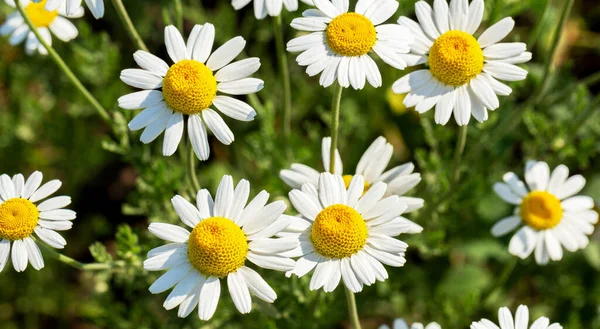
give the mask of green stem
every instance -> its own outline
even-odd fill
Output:
[[[190,178],[194,192],[195,193],[196,193],[200,190],[201,186],[198,179],[195,168],[195,162],[196,156],[193,148],[190,142],[189,144],[188,161],[188,174]]]
[[[277,53],[280,69],[282,76],[284,92],[284,102],[283,125],[283,130],[285,138],[290,137],[292,120],[292,104],[291,87],[290,74],[288,64],[287,53],[285,49],[284,43],[283,28],[281,14],[273,19],[273,26],[275,37]]]
[[[30,29],[35,35],[38,40],[48,52],[50,56],[53,60],[65,74],[72,83],[83,95],[99,114],[102,119],[110,125],[111,123],[111,118],[109,114],[97,100],[83,85],[60,56],[41,36],[29,17],[26,13],[20,1],[15,1],[16,6],[21,15]]]
[[[86,271],[95,271],[110,270],[116,268],[121,268],[125,266],[125,262],[121,261],[110,263],[82,263],[74,259],[64,255],[58,252],[54,249],[48,246],[44,243],[39,241],[40,240],[35,239],[38,245],[48,254],[55,259],[67,265],[79,270]]]
[[[452,182],[455,183],[459,181],[460,175],[460,166],[466,143],[467,133],[468,129],[468,125],[464,125],[459,128],[459,135],[457,141],[454,158]]]
[[[332,103],[331,135],[330,161],[329,172],[331,173],[335,173],[335,163],[337,146],[338,142],[340,107],[341,99],[343,88],[339,83],[335,83],[334,92]]]
[[[544,66],[542,78],[542,82],[534,99],[535,104],[539,103],[543,97],[544,93],[549,81],[548,77],[550,73],[560,38],[564,29],[565,24],[569,16],[575,0],[565,0],[561,9],[561,15],[558,24],[554,33],[550,49],[549,55],[546,59]]]
[[[496,290],[501,289],[508,280],[516,267],[518,260],[517,256],[513,256],[511,261],[507,264],[495,283],[487,289],[481,295],[485,304],[488,300],[493,295]]]
[[[175,0],[175,3],[176,25],[179,31],[183,31],[183,26],[184,22],[183,17],[183,10],[182,1],[180,0]]]
[[[123,4],[122,0],[112,0],[113,5],[124,27],[132,41],[136,44],[137,48],[148,52],[148,49],[136,29],[126,9]]]
[[[345,291],[348,308],[348,311],[350,319],[351,324],[353,329],[361,329],[361,327],[356,304],[354,293],[349,290],[349,289],[345,287]]]
[[[538,24],[537,23],[533,30],[527,43],[527,46],[532,52],[543,30],[547,16],[550,14],[552,6],[551,7],[552,0],[547,0],[542,14]]]

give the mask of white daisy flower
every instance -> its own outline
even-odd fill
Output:
[[[384,196],[397,195],[400,201],[406,204],[408,208],[403,213],[408,213],[421,208],[424,204],[424,200],[419,198],[403,196],[421,181],[421,174],[413,172],[415,168],[411,162],[393,168],[384,172],[393,154],[393,146],[382,136],[374,141],[361,157],[354,174],[343,175],[343,163],[337,149],[334,174],[342,176],[347,189],[354,175],[363,175],[365,191],[369,190],[371,186],[379,182],[385,182],[387,186]],[[303,164],[293,163],[291,167],[280,172],[280,178],[289,186],[296,189],[300,189],[304,183],[309,183],[317,187],[318,183],[320,172]],[[326,172],[330,172],[330,159],[331,137],[325,137],[322,141],[322,156],[323,166]],[[419,233],[423,230],[421,226],[400,215],[400,219],[410,225],[410,233]]]
[[[269,194],[263,190],[246,206],[250,190],[249,181],[241,180],[234,190],[232,176],[224,176],[218,188],[214,203],[210,194],[205,188],[197,193],[197,207],[178,195],[171,200],[175,210],[184,224],[191,228],[191,232],[179,226],[162,223],[153,223],[148,227],[151,233],[172,243],[151,250],[144,264],[145,269],[151,271],[169,270],[148,288],[155,295],[174,287],[163,305],[167,311],[179,306],[178,317],[186,317],[198,306],[199,319],[208,320],[214,315],[220,296],[220,279],[226,279],[230,294],[237,309],[242,313],[249,313],[251,309],[251,293],[262,300],[271,303],[277,298],[276,293],[258,273],[246,265],[246,260],[260,267],[281,271],[292,270],[295,261],[282,254],[296,248],[299,242],[297,237],[271,238],[292,223],[293,217],[282,214],[286,208],[284,201],[277,201],[266,205]]]
[[[434,322],[429,323],[426,327],[421,323],[416,322],[416,323],[411,324],[410,329],[441,329],[441,327],[438,323]],[[409,329],[409,327],[405,321],[405,320],[401,318],[398,318],[393,321],[392,329]],[[390,326],[383,324],[385,325],[381,325],[378,329],[390,329]]]
[[[536,320],[529,327],[529,312],[528,307],[524,305],[520,305],[518,308],[514,318],[510,310],[506,307],[499,308],[498,315],[499,326],[487,319],[483,319],[477,322],[473,322],[470,327],[472,329],[545,329],[562,329],[562,326],[558,323],[554,323],[550,324],[550,320],[546,317],[541,317]]]
[[[504,183],[496,183],[493,190],[505,201],[516,206],[514,215],[501,220],[492,227],[491,232],[496,237],[505,235],[523,225],[511,239],[509,245],[509,252],[525,260],[535,249],[535,259],[538,264],[547,264],[550,260],[557,261],[563,258],[563,247],[567,250],[572,252],[586,247],[589,242],[588,236],[594,232],[594,226],[598,221],[598,213],[593,210],[594,200],[587,196],[574,196],[583,189],[586,180],[580,175],[576,175],[569,178],[569,171],[566,166],[560,165],[550,174],[549,166],[544,162],[528,161],[525,170],[525,179],[527,186],[512,172],[506,173],[503,178]]]
[[[375,184],[364,194],[364,178],[355,174],[347,190],[341,176],[323,172],[319,179],[318,191],[312,184],[304,184],[301,190],[295,189],[289,195],[291,202],[302,217],[295,217],[294,222],[286,231],[295,231],[300,240],[300,246],[289,254],[295,256],[300,256],[293,270],[286,275],[294,274],[300,277],[315,269],[310,284],[311,291],[323,288],[325,292],[331,292],[337,287],[341,278],[349,290],[356,293],[361,291],[364,285],[372,285],[376,280],[383,281],[389,277],[382,263],[399,268],[406,263],[404,255],[408,245],[392,237],[409,231],[410,227],[399,217],[407,207],[396,195],[383,198],[386,190],[386,184],[381,182]]]
[[[74,10],[72,15],[67,15],[65,4],[51,11],[44,10],[45,0],[39,3],[35,3],[28,0],[19,0],[28,16],[46,43],[52,45],[52,39],[51,32],[62,41],[67,42],[76,38],[78,34],[77,28],[66,18],[75,18],[82,17],[84,11],[81,5]],[[21,16],[20,12],[16,11],[8,16],[5,23],[0,28],[0,35],[6,36],[10,35],[9,43],[14,46],[20,44],[25,40],[25,51],[29,56],[37,52],[43,55],[48,55],[46,48],[42,45]],[[16,7],[14,0],[4,0],[9,6]]]
[[[415,41],[411,46],[411,59],[409,65],[427,64],[429,68],[411,72],[395,82],[392,87],[394,92],[400,94],[408,93],[403,103],[408,107],[416,106],[416,112],[425,113],[435,106],[435,122],[443,125],[447,123],[453,112],[457,123],[461,125],[467,125],[472,114],[477,121],[482,122],[488,119],[487,110],[493,110],[499,107],[498,95],[506,96],[512,92],[511,88],[496,80],[515,81],[526,79],[527,71],[513,64],[525,63],[531,59],[531,53],[526,51],[526,44],[521,42],[507,43],[498,43],[511,32],[515,24],[513,19],[508,17],[501,20],[487,29],[476,40],[473,36],[480,25],[483,16],[484,0],[473,0],[469,6],[468,0],[450,0],[450,7],[445,0],[434,0],[433,10],[426,1],[419,1],[415,4],[416,14],[420,24],[404,16],[399,18],[398,23],[411,31],[415,37]]]
[[[254,0],[254,14],[257,19],[264,19],[268,15],[274,17],[279,16],[283,8],[291,12],[298,10],[298,0]],[[253,0],[232,0],[232,5],[235,10],[239,10],[243,8]],[[301,1],[307,4],[312,5],[312,0],[303,0]]]
[[[81,7],[82,0],[31,0],[35,3],[45,3],[45,9],[48,11],[52,11],[56,10],[61,7],[63,7],[66,9],[66,13],[70,16],[76,14],[80,10],[77,8]],[[88,7],[96,19],[102,18],[105,10],[104,5],[104,0],[85,0]]]
[[[290,25],[295,29],[312,33],[295,38],[287,43],[287,50],[291,52],[302,52],[296,59],[299,65],[307,67],[306,71],[309,76],[314,76],[322,72],[319,83],[326,88],[337,80],[342,87],[347,87],[351,86],[355,89],[362,89],[365,84],[365,79],[374,87],[380,87],[382,83],[381,75],[377,66],[369,54],[373,50],[384,62],[398,69],[404,69],[407,65],[405,57],[410,50],[409,46],[413,41],[413,36],[407,28],[394,24],[382,24],[395,13],[399,5],[396,0],[359,0],[356,5],[355,12],[349,12],[349,0],[315,0],[314,4],[318,9],[310,9],[303,12],[303,17],[294,19]]]
[[[187,125],[188,135],[195,153],[200,160],[208,159],[210,151],[207,135],[207,126],[221,143],[228,145],[234,141],[233,133],[218,113],[210,107],[213,106],[225,115],[240,121],[252,121],[256,114],[255,110],[247,103],[231,97],[217,94],[218,92],[233,95],[244,95],[260,91],[264,84],[262,80],[248,77],[257,71],[261,65],[259,58],[253,57],[229,64],[245,47],[246,41],[240,36],[233,38],[211,53],[216,30],[212,24],[207,24],[194,26],[186,44],[178,30],[173,26],[166,26],[165,31],[165,40],[167,51],[174,64],[170,66],[163,60],[145,51],[137,51],[134,55],[135,62],[143,69],[126,69],[121,72],[121,80],[131,86],[145,90],[119,97],[119,107],[129,110],[144,108],[129,124],[129,128],[133,131],[145,128],[140,139],[143,143],[150,143],[164,131],[163,155],[170,156],[175,152],[183,135],[184,127],[184,116],[188,116]]]
[[[21,173],[10,178],[7,174],[0,175],[0,272],[5,268],[10,254],[14,269],[18,272],[24,271],[29,263],[37,270],[44,268],[44,261],[39,248],[34,240],[33,233],[35,232],[38,238],[53,248],[62,249],[67,244],[64,238],[55,231],[68,231],[72,226],[71,220],[75,219],[76,214],[73,210],[62,209],[71,203],[71,198],[67,196],[59,196],[46,199],[58,190],[62,184],[59,180],[53,180],[41,185],[43,174],[36,170],[26,181]]]

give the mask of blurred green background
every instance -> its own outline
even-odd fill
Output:
[[[600,234],[591,237],[591,243],[585,250],[566,254],[563,260],[540,268],[533,259],[518,261],[512,274],[504,270],[515,262],[507,250],[509,236],[498,240],[489,234],[490,227],[513,210],[493,193],[491,186],[508,170],[522,175],[526,159],[546,160],[553,167],[561,163],[588,178],[584,193],[600,201],[600,97],[600,3],[596,0],[576,0],[552,57],[552,41],[565,0],[488,0],[482,29],[505,16],[514,16],[517,26],[507,39],[527,42],[534,59],[524,66],[530,72],[527,80],[510,84],[514,91],[510,97],[500,97],[501,105],[483,125],[471,120],[459,184],[451,184],[452,162],[458,129],[452,121],[444,127],[433,124],[433,110],[422,116],[401,105],[402,96],[394,95],[387,89],[402,73],[378,61],[385,87],[343,92],[339,146],[348,174],[375,137],[383,135],[396,147],[391,166],[412,160],[424,179],[412,194],[426,199],[426,207],[407,216],[426,228],[422,234],[400,237],[410,245],[405,268],[387,268],[391,279],[366,288],[356,296],[364,329],[372,329],[397,317],[424,322],[436,321],[446,328],[467,328],[471,322],[486,317],[495,321],[498,307],[507,305],[514,311],[519,304],[529,304],[533,318],[544,315],[570,329],[600,328]],[[90,273],[75,270],[46,256],[46,267],[38,272],[29,267],[25,273],[15,273],[10,264],[0,275],[0,328],[140,328],[349,328],[344,293],[339,287],[333,294],[308,291],[309,277],[288,279],[280,272],[260,271],[280,296],[273,305],[255,302],[251,315],[239,315],[224,288],[215,317],[209,323],[198,320],[195,312],[184,320],[161,306],[168,293],[153,296],[146,289],[161,273],[148,273],[140,268],[148,250],[164,243],[147,232],[148,221],[178,221],[169,200],[177,193],[190,195],[181,146],[177,154],[168,158],[161,156],[161,140],[145,147],[138,141],[140,132],[128,132],[126,123],[136,111],[119,110],[116,98],[133,91],[119,80],[120,69],[136,67],[131,54],[135,51],[109,0],[105,19],[96,21],[89,14],[75,21],[81,35],[68,45],[55,39],[55,47],[70,67],[115,118],[113,128],[106,125],[48,57],[25,55],[22,47],[11,47],[5,37],[0,43],[0,173],[43,171],[45,180],[59,178],[64,184],[60,192],[73,197],[72,207],[78,214],[73,230],[64,233],[68,243],[64,253],[83,262],[124,260],[129,266],[113,272]],[[227,0],[184,1],[185,36],[196,23],[212,22],[216,27],[216,45],[240,34],[248,41],[244,56],[260,56],[263,65],[256,75],[266,81],[264,90],[258,94],[264,106],[251,124],[227,120],[236,136],[234,145],[226,147],[211,137],[211,158],[196,167],[202,185],[214,192],[223,174],[249,179],[254,193],[266,188],[274,199],[286,199],[288,188],[278,179],[279,171],[295,161],[320,169],[320,138],[329,135],[329,107],[332,91],[318,86],[318,79],[308,77],[290,55],[294,109],[292,136],[288,139],[282,138],[283,87],[279,74],[271,19],[256,21],[251,5],[236,13]],[[125,1],[127,9],[150,51],[166,59],[162,28],[175,18],[174,0]],[[403,0],[394,20],[401,15],[414,17],[414,0]],[[286,41],[296,35],[289,23],[299,12],[283,14]],[[2,3],[1,18],[15,10]],[[550,73],[544,82],[544,66],[549,63]],[[510,274],[504,283],[503,273]]]

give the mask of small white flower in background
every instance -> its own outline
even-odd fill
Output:
[[[211,106],[227,116],[240,121],[252,121],[256,114],[255,110],[247,103],[231,97],[217,94],[217,92],[233,95],[244,95],[259,92],[264,86],[263,80],[247,77],[257,71],[261,65],[259,58],[254,57],[231,63],[242,51],[247,42],[240,36],[233,38],[211,53],[215,35],[215,30],[213,24],[195,25],[186,44],[178,30],[173,26],[166,26],[165,31],[165,40],[167,51],[174,64],[170,66],[163,60],[145,51],[137,51],[134,55],[135,62],[143,69],[126,69],[121,72],[121,80],[128,85],[145,90],[119,97],[119,106],[126,110],[144,109],[129,124],[129,128],[134,131],[145,128],[139,139],[144,143],[150,143],[164,131],[163,155],[170,156],[176,151],[184,131],[184,116],[188,116],[187,130],[193,149],[200,160],[209,159],[210,151],[207,134],[207,126],[221,143],[228,145],[234,141],[234,135],[223,119]]]
[[[232,5],[236,11],[241,9],[253,1],[254,12],[256,19],[264,19],[268,15],[274,17],[279,16],[281,12],[283,7],[287,10],[291,12],[298,10],[298,0],[232,0]],[[312,5],[312,0],[301,0],[307,4]]]
[[[31,0],[35,3],[46,3],[44,8],[48,11],[53,11],[59,8],[65,8],[68,16],[74,15],[79,12],[79,8],[81,5],[82,0]],[[86,3],[91,12],[96,19],[102,18],[104,14],[104,0],[85,0]]]
[[[10,178],[7,174],[0,175],[0,273],[4,268],[11,254],[11,242],[12,244],[12,261],[14,269],[18,272],[24,271],[29,263],[37,270],[44,268],[44,261],[40,250],[32,237],[34,232],[44,242],[53,248],[62,249],[66,244],[65,239],[55,231],[65,231],[71,229],[72,225],[71,220],[75,219],[76,214],[73,210],[62,209],[71,203],[71,198],[67,196],[59,196],[46,199],[58,190],[62,184],[59,180],[53,180],[41,185],[43,174],[36,170],[26,181],[21,173]]]
[[[295,261],[282,254],[298,247],[298,237],[272,238],[291,224],[294,218],[283,214],[286,208],[284,201],[278,201],[265,205],[270,195],[263,191],[247,204],[250,188],[248,181],[242,179],[234,189],[232,176],[224,176],[218,188],[214,204],[210,194],[205,188],[197,193],[197,207],[178,195],[171,200],[175,210],[185,225],[192,229],[191,233],[187,229],[174,225],[162,223],[153,223],[148,227],[151,233],[171,243],[151,250],[148,254],[148,258],[144,263],[144,269],[151,271],[169,270],[148,289],[155,295],[174,287],[164,303],[164,307],[169,310],[179,306],[178,317],[187,317],[198,305],[199,319],[208,320],[213,316],[219,300],[221,287],[220,280],[226,280],[230,294],[237,309],[244,314],[250,312],[252,303],[250,293],[271,304],[277,297],[275,292],[259,274],[246,265],[246,260],[262,268],[280,271],[288,271],[293,269]]]
[[[434,322],[432,322],[425,326],[421,323],[413,323],[410,327],[410,329],[441,329],[441,327],[438,323]],[[409,327],[405,321],[405,320],[401,318],[396,318],[398,319],[395,319],[391,328],[391,329],[409,329]],[[390,329],[389,325],[382,325],[377,329]]]
[[[378,182],[385,182],[387,186],[384,196],[398,195],[401,202],[405,203],[408,207],[403,213],[408,213],[423,207],[424,199],[419,198],[403,196],[421,181],[421,175],[414,172],[414,164],[408,163],[397,166],[385,172],[393,153],[393,146],[383,137],[379,137],[370,145],[361,158],[353,175],[343,175],[343,163],[337,149],[334,174],[342,176],[347,189],[354,175],[362,175],[364,179],[364,185],[365,191]],[[280,178],[289,186],[296,189],[300,189],[304,183],[309,183],[317,187],[318,183],[320,172],[303,164],[293,163],[290,168],[280,172]],[[327,137],[322,139],[322,156],[323,166],[326,172],[330,172],[330,158],[331,138]],[[424,228],[403,217],[399,217],[411,225],[411,230],[407,233],[420,233]]]
[[[496,80],[514,81],[525,80],[527,71],[513,64],[525,63],[531,59],[531,53],[526,51],[526,44],[521,42],[498,43],[511,32],[515,24],[513,19],[508,17],[501,20],[487,29],[476,40],[473,36],[480,26],[484,10],[484,0],[473,0],[469,6],[468,0],[451,0],[449,7],[446,0],[435,0],[432,8],[426,1],[418,1],[414,6],[420,24],[402,15],[397,23],[411,30],[416,40],[411,46],[412,61],[408,65],[428,64],[428,68],[411,72],[394,83],[391,89],[398,94],[408,93],[403,103],[408,107],[416,106],[416,112],[425,113],[435,106],[435,122],[444,125],[448,122],[453,112],[456,122],[460,125],[467,125],[472,114],[477,121],[482,122],[488,119],[487,110],[494,110],[499,107],[498,95],[506,96],[512,92],[511,88]]]
[[[28,16],[46,43],[52,45],[52,39],[51,32],[58,38],[63,41],[67,42],[76,38],[78,34],[78,29],[66,18],[78,18],[83,16],[84,10],[80,5],[71,15],[67,15],[65,6],[64,4],[57,9],[52,11],[44,10],[45,0],[39,3],[34,3],[27,0],[19,0]],[[35,35],[30,29],[19,12],[17,11],[7,17],[6,21],[0,28],[0,35],[6,36],[10,35],[9,42],[12,46],[17,45],[25,41],[25,50],[28,55],[33,55],[36,51],[43,55],[47,55],[48,53],[44,46],[40,43]],[[15,2],[12,0],[4,0],[9,6],[15,7]]]
[[[347,87],[351,86],[355,89],[363,89],[366,80],[374,87],[380,87],[382,83],[381,74],[376,64],[369,54],[373,50],[384,62],[398,69],[404,69],[407,65],[405,56],[409,56],[410,45],[413,41],[413,36],[407,28],[394,24],[381,24],[394,15],[399,5],[396,0],[359,0],[356,5],[355,12],[349,12],[349,0],[344,0],[315,0],[314,4],[318,9],[310,9],[303,12],[303,17],[294,19],[290,25],[295,29],[312,33],[295,38],[287,43],[287,50],[291,52],[302,52],[296,59],[299,65],[307,67],[306,71],[309,76],[314,76],[322,72],[319,83],[326,88],[337,80],[342,87]]]
[[[401,268],[406,262],[404,256],[408,245],[392,237],[410,231],[410,226],[399,217],[407,207],[396,195],[383,198],[386,190],[386,184],[381,182],[377,183],[364,193],[364,178],[358,174],[354,176],[347,190],[342,176],[324,173],[319,177],[318,189],[308,183],[303,185],[301,190],[296,189],[290,192],[289,197],[291,202],[302,217],[294,217],[294,223],[286,231],[286,236],[299,236],[300,246],[295,250],[286,254],[292,257],[300,256],[293,270],[287,273],[288,277],[294,274],[301,277],[315,269],[310,282],[310,290],[317,290],[323,288],[325,292],[331,292],[337,287],[341,279],[349,290],[356,293],[361,291],[364,285],[370,285],[378,281],[385,281],[389,275],[382,264]]]
[[[510,310],[506,307],[499,308],[498,317],[499,326],[487,319],[483,319],[477,322],[473,322],[470,327],[472,329],[528,329],[562,329],[561,325],[557,323],[550,324],[550,320],[546,317],[541,317],[536,320],[529,327],[529,312],[528,307],[524,305],[520,305],[518,308],[514,318]]]
[[[527,186],[512,172],[506,173],[503,178],[504,183],[496,183],[493,190],[505,201],[516,206],[514,215],[501,220],[492,227],[491,232],[496,237],[505,235],[520,226],[525,225],[511,238],[508,252],[525,260],[535,249],[535,259],[538,264],[547,264],[550,259],[556,261],[561,260],[563,256],[563,247],[567,250],[573,252],[586,247],[589,242],[588,236],[594,232],[594,226],[598,221],[598,213],[593,210],[594,200],[587,196],[574,196],[583,189],[586,180],[580,175],[576,175],[569,178],[569,170],[565,165],[560,165],[550,174],[548,163],[542,162],[529,161],[525,168],[525,179]]]

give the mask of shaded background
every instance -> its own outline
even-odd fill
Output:
[[[600,6],[596,0],[576,1],[551,63],[552,71],[539,103],[528,99],[539,87],[563,0],[487,0],[482,29],[505,16],[513,16],[517,23],[507,40],[527,42],[534,59],[524,66],[530,71],[528,80],[509,84],[515,92],[509,97],[500,97],[501,105],[484,124],[470,123],[460,184],[450,183],[457,128],[453,121],[444,127],[433,124],[433,110],[421,116],[401,105],[402,98],[385,89],[404,73],[379,62],[385,86],[376,90],[368,86],[363,91],[345,90],[342,102],[340,148],[347,173],[351,173],[363,152],[377,136],[383,135],[396,147],[391,166],[412,160],[424,179],[412,194],[426,199],[426,207],[408,216],[425,228],[424,234],[400,237],[410,244],[405,268],[387,268],[391,279],[366,288],[356,296],[364,329],[370,329],[401,315],[409,321],[436,321],[446,328],[467,328],[472,321],[485,317],[495,320],[498,307],[528,304],[534,317],[544,315],[570,329],[600,327],[600,243],[598,235],[593,236],[586,250],[565,254],[564,260],[540,268],[533,259],[517,262],[514,272],[505,271],[515,263],[506,250],[510,236],[497,240],[488,233],[493,224],[513,210],[493,193],[491,187],[508,170],[522,175],[526,159],[546,160],[552,168],[561,163],[588,179],[583,193],[600,200],[600,122],[598,89],[600,85]],[[177,193],[191,194],[181,158],[183,147],[169,159],[161,156],[161,138],[147,147],[138,142],[139,132],[127,132],[125,125],[135,112],[118,109],[116,98],[133,91],[118,79],[121,69],[136,67],[132,57],[134,49],[109,1],[105,18],[96,22],[89,14],[75,21],[81,36],[67,45],[55,39],[55,47],[71,68],[114,117],[116,130],[106,126],[48,57],[27,57],[21,47],[11,47],[4,37],[0,43],[0,173],[43,171],[45,180],[59,178],[64,184],[60,192],[73,197],[72,207],[78,214],[73,230],[64,233],[68,243],[64,253],[83,262],[125,260],[128,268],[109,273],[79,272],[46,256],[46,267],[38,272],[29,267],[25,273],[15,273],[10,264],[0,275],[0,328],[7,328],[348,328],[344,291],[339,288],[333,293],[309,292],[309,277],[287,280],[281,272],[260,271],[280,296],[272,306],[255,300],[251,315],[239,315],[224,288],[216,314],[210,322],[199,321],[195,312],[184,320],[161,306],[168,293],[152,296],[146,288],[161,274],[144,272],[140,267],[148,250],[164,243],[147,232],[148,221],[178,221],[168,200]],[[278,179],[278,171],[297,161],[320,169],[320,139],[329,134],[331,90],[320,87],[316,78],[309,78],[290,56],[294,110],[292,137],[281,137],[282,92],[270,19],[257,21],[250,6],[236,13],[228,1],[184,1],[185,36],[196,23],[212,22],[216,27],[216,46],[239,34],[249,41],[243,56],[260,56],[263,65],[256,75],[266,81],[265,89],[258,94],[264,105],[253,123],[226,120],[236,135],[236,142],[227,148],[211,137],[211,158],[197,167],[201,185],[213,191],[224,173],[249,180],[254,194],[266,188],[274,199],[285,199],[289,189]],[[131,17],[152,53],[166,59],[162,30],[174,17],[173,1],[125,1]],[[401,15],[414,16],[414,1],[403,0],[394,20]],[[283,14],[286,41],[296,35],[288,23],[301,12]],[[1,4],[0,17],[4,17],[14,9]]]

